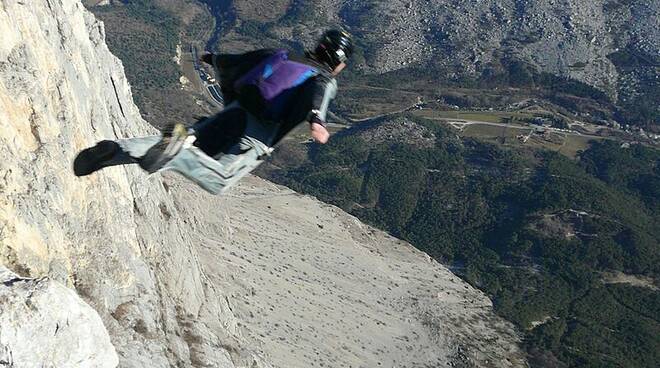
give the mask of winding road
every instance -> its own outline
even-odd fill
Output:
[[[190,45],[190,50],[192,57],[194,67],[203,85],[211,97],[213,101],[221,107],[224,106],[224,99],[221,92],[219,85],[211,83],[209,83],[210,77],[202,67],[199,63],[199,55],[196,46]]]

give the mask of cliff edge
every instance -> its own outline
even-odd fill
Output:
[[[227,305],[226,298],[209,287],[185,223],[159,177],[149,178],[137,168],[111,168],[98,175],[80,180],[72,174],[71,163],[78,151],[101,140],[155,133],[141,117],[133,101],[121,62],[110,53],[106,45],[103,25],[76,0],[41,0],[29,1],[1,0],[0,5],[0,162],[0,263],[26,277],[46,277],[72,288],[99,313],[117,350],[122,367],[150,367],[189,366],[202,359],[212,359],[219,368],[258,364],[259,359],[244,351],[235,336],[236,321]],[[213,320],[223,327],[210,332],[196,317],[205,305],[216,313]]]

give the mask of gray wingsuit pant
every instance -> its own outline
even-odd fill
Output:
[[[263,123],[252,115],[246,112],[245,117],[245,131],[235,144],[211,157],[194,145],[187,145],[159,171],[171,170],[179,173],[212,194],[222,194],[243,177],[249,173],[262,163],[264,158],[270,154],[273,150],[270,146],[278,130],[278,125]],[[160,136],[135,137],[116,141],[125,153],[134,162],[146,154],[148,149],[161,140]],[[226,107],[220,114],[241,106],[236,102]]]

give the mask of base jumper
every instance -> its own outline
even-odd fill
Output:
[[[225,101],[225,108],[216,115],[205,118],[188,128],[179,122],[165,129],[161,135],[122,139],[115,141],[105,140],[80,152],[73,162],[74,175],[85,176],[105,167],[130,164],[137,164],[149,173],[168,170],[176,171],[194,182],[212,194],[221,194],[254,169],[273,151],[273,147],[288,133],[299,124],[305,122],[309,124],[311,138],[320,143],[326,143],[330,136],[326,128],[326,116],[330,102],[336,96],[337,86],[335,78],[344,68],[353,51],[353,43],[350,34],[339,30],[331,30],[324,33],[314,50],[298,57],[287,50],[262,49],[242,54],[206,54],[200,59],[213,67],[220,82]]]

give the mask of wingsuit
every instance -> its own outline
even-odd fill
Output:
[[[181,124],[176,124],[163,131],[161,135],[102,141],[80,152],[74,161],[74,173],[78,176],[85,176],[103,168],[116,165],[137,164],[150,173],[169,170],[176,171],[213,194],[221,194],[263,162],[273,151],[276,144],[298,125],[305,122],[309,125],[312,138],[324,144],[330,136],[325,127],[329,104],[338,92],[335,77],[344,67],[353,50],[351,36],[344,31],[330,30],[322,36],[315,50],[299,56],[287,50],[262,49],[241,54],[206,54],[200,59],[213,67],[218,77],[225,102],[225,108],[215,115],[202,119],[188,128]]]

